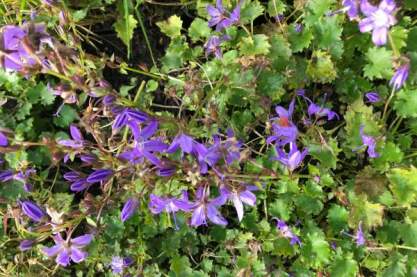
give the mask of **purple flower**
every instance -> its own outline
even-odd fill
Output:
[[[51,258],[56,256],[55,260],[57,264],[65,267],[69,265],[71,260],[72,262],[79,263],[86,259],[89,253],[81,250],[89,244],[94,237],[90,234],[86,234],[72,239],[68,238],[65,241],[62,237],[60,233],[57,233],[53,238],[55,242],[55,245],[51,247],[44,247],[42,250],[44,254]]]
[[[36,242],[33,240],[22,240],[19,245],[19,249],[22,251],[26,251],[31,249],[34,246],[32,245]]]
[[[397,6],[393,0],[382,0],[378,7],[372,5],[366,0],[361,0],[360,7],[362,12],[366,17],[359,22],[359,26],[360,32],[368,32],[372,31],[372,40],[374,44],[378,46],[385,45],[387,40],[387,35],[389,27],[396,23],[396,18],[392,15]]]
[[[8,145],[8,140],[6,136],[5,136],[3,132],[0,132],[0,146],[3,147],[7,147]]]
[[[36,170],[32,168],[28,168],[28,169],[21,170],[14,174],[13,179],[15,180],[23,183],[23,186],[26,192],[28,192],[32,191],[32,185],[29,183],[28,182],[30,175],[36,172]]]
[[[193,212],[191,220],[189,225],[197,227],[201,225],[207,225],[207,217],[213,224],[223,225],[227,225],[227,220],[222,216],[218,210],[218,207],[224,204],[226,200],[225,196],[220,195],[220,196],[214,199],[208,199],[209,193],[209,188],[204,188],[201,186],[197,189],[196,196],[196,200],[193,204]]]
[[[365,244],[365,240],[364,235],[362,229],[362,222],[359,222],[359,224],[355,237],[356,242],[357,246],[361,246]]]
[[[205,51],[206,56],[207,58],[210,54],[214,54],[216,58],[220,59],[222,57],[222,53],[220,45],[221,43],[230,39],[230,37],[226,35],[225,35],[221,37],[214,35],[210,37],[207,42],[204,46],[206,50]]]
[[[109,169],[100,169],[96,170],[87,177],[86,181],[91,184],[104,181],[108,179],[114,174],[113,170]]]
[[[6,182],[13,179],[14,178],[14,174],[13,171],[9,170],[3,170],[5,171],[0,171],[0,182]]]
[[[222,158],[226,163],[228,165],[232,164],[235,161],[240,159],[240,149],[242,146],[242,142],[238,141],[235,136],[232,130],[230,128],[228,131],[227,139],[222,142],[219,136],[214,136],[214,144],[208,148],[206,152],[203,157],[203,159],[206,163],[212,167]]]
[[[147,114],[139,110],[131,108],[124,108],[123,110],[118,113],[113,124],[112,128],[113,130],[117,130],[126,125],[129,121],[133,121],[137,123],[137,124],[142,123],[143,123],[149,120],[149,118]]]
[[[133,264],[133,260],[129,257],[121,258],[123,257],[118,256],[114,256],[113,255],[111,264],[112,272],[115,274],[119,274],[123,272],[124,268],[126,268]]]
[[[408,78],[409,72],[409,64],[406,64],[402,66],[398,68],[398,69],[393,76],[390,81],[390,85],[396,90],[399,90],[405,83]]]
[[[176,229],[178,229],[176,218],[176,214],[179,210],[186,211],[186,212],[191,210],[192,206],[188,199],[188,195],[186,191],[182,191],[182,198],[176,198],[160,197],[153,194],[150,195],[149,210],[154,214],[158,214],[165,211],[169,214],[173,213],[172,214],[175,222]]]
[[[162,167],[162,163],[160,159],[153,153],[158,152],[162,152],[166,150],[168,146],[160,140],[146,140],[139,142],[135,141],[133,148],[120,154],[118,157],[121,159],[128,161],[134,164],[143,163],[145,158],[158,167]]]
[[[238,4],[229,16],[226,15],[226,11],[223,6],[222,1],[223,0],[217,0],[216,5],[215,7],[211,5],[207,5],[207,11],[210,17],[208,24],[210,28],[216,26],[216,31],[220,31],[232,25],[237,23],[240,19],[240,4]]]
[[[94,163],[95,161],[96,163],[97,157],[95,155],[91,154],[81,154],[79,157],[85,164],[90,165]]]
[[[84,177],[79,173],[74,171],[70,171],[70,172],[65,173],[63,177],[68,181],[72,183],[70,187],[71,191],[77,192],[82,191],[90,187],[91,183],[87,182],[87,179]]]
[[[379,155],[376,151],[376,141],[374,137],[370,136],[364,134],[364,125],[360,126],[360,135],[362,140],[363,146],[368,147],[367,152],[370,158],[375,158],[379,157]]]
[[[342,4],[347,12],[347,14],[350,20],[352,20],[358,17],[359,11],[359,5],[358,1],[360,0],[343,0]]]
[[[237,213],[240,222],[243,218],[244,212],[243,203],[253,207],[256,205],[256,196],[250,191],[254,191],[259,189],[255,186],[246,186],[239,188],[235,189],[237,188],[230,189],[226,186],[224,186],[221,190],[221,194],[226,198],[232,201]]]
[[[75,125],[71,124],[70,127],[70,132],[72,139],[73,140],[68,139],[60,140],[58,140],[58,144],[68,147],[76,149],[79,149],[83,147],[84,142],[83,137],[80,131]]]
[[[133,198],[129,198],[124,205],[121,212],[121,221],[124,222],[128,219],[133,216],[133,215],[136,211],[139,205],[139,201],[137,199]]]
[[[27,201],[21,201],[20,203],[23,213],[34,221],[39,222],[41,222],[44,217],[46,214],[45,213],[38,205],[31,201],[25,200]]]
[[[287,167],[290,172],[294,171],[294,170],[300,166],[308,152],[308,151],[309,150],[305,149],[301,152],[299,151],[295,142],[291,142],[289,145],[290,148],[288,153],[287,153],[282,149],[277,146],[276,148],[278,156],[272,158],[279,161]]]
[[[322,107],[312,102],[311,102],[308,107],[308,112],[309,116],[315,115],[317,119],[318,118],[319,118],[327,116],[328,121],[329,120],[333,120],[335,118],[339,119],[339,117],[337,113],[330,110],[330,109]]]
[[[270,119],[274,122],[272,125],[273,135],[267,138],[267,143],[271,143],[275,141],[277,145],[281,146],[296,140],[298,133],[298,129],[292,121],[292,115],[294,111],[295,99],[293,99],[290,104],[288,110],[278,105],[275,109],[278,116]]]
[[[190,154],[193,150],[195,142],[196,143],[193,138],[189,136],[182,133],[175,137],[171,144],[166,151],[168,153],[173,153],[179,149],[181,149],[183,153],[185,153]]]
[[[376,92],[369,92],[365,94],[366,99],[367,97],[368,102],[373,103],[379,102],[381,99],[378,93]]]
[[[296,33],[298,33],[302,32],[303,28],[302,24],[297,23],[297,25],[296,23],[294,29]]]
[[[273,218],[277,221],[276,225],[280,232],[283,237],[291,239],[290,240],[290,244],[293,245],[297,243],[298,244],[301,246],[301,242],[298,236],[293,233],[285,222],[286,221],[281,220],[277,218]]]
[[[52,44],[51,40],[45,30],[45,24],[36,24],[28,23],[20,27],[9,25],[2,27],[2,33],[3,43],[2,47],[4,56],[2,66],[7,69],[13,71],[21,71],[27,67],[31,67],[37,63],[44,64],[45,58],[37,52],[38,48],[44,43]],[[36,37],[36,40],[32,39]]]

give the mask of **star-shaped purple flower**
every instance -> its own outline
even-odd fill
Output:
[[[374,137],[367,135],[365,135],[364,130],[364,125],[360,126],[360,135],[362,140],[363,146],[367,147],[367,152],[370,158],[375,158],[379,157],[379,153],[376,152],[376,140]]]
[[[243,204],[245,204],[254,207],[256,204],[256,196],[251,192],[258,190],[258,187],[254,186],[243,186],[239,188],[233,188],[233,189],[226,186],[224,186],[221,190],[221,194],[226,198],[231,201],[232,201],[237,213],[239,221],[243,220],[244,210]]]
[[[60,232],[53,237],[55,245],[51,247],[44,247],[42,250],[44,254],[51,258],[56,256],[55,260],[57,264],[65,267],[69,265],[71,261],[78,263],[84,261],[89,254],[81,249],[85,248],[88,244],[89,245],[93,238],[92,234],[87,234],[71,239],[70,237],[65,240],[62,237]]]
[[[226,200],[225,196],[220,195],[219,197],[212,199],[208,199],[209,195],[209,188],[200,186],[197,190],[196,195],[196,201],[194,202],[192,207],[193,211],[192,217],[190,223],[191,226],[197,227],[201,225],[207,225],[207,219],[215,224],[222,225],[227,225],[227,220],[222,216],[218,210],[218,207],[224,204]]]
[[[273,159],[280,161],[281,163],[287,167],[290,172],[292,172],[297,168],[300,166],[308,152],[307,148],[300,152],[295,142],[291,142],[289,145],[289,153],[285,152],[283,148],[276,147],[276,149],[278,156],[274,157]]]
[[[378,6],[374,6],[370,4],[367,0],[361,0],[360,7],[362,12],[366,17],[359,22],[359,26],[360,32],[368,32],[372,31],[372,40],[374,44],[378,46],[385,45],[387,41],[387,37],[389,28],[397,22],[393,14],[396,8],[395,0],[382,0]]]

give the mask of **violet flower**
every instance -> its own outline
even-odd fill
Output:
[[[399,90],[405,83],[408,78],[409,72],[410,67],[409,64],[406,64],[402,66],[398,68],[398,69],[393,76],[390,81],[390,85],[392,86],[394,90]]]
[[[65,173],[63,177],[68,181],[71,182],[71,186],[70,187],[71,191],[77,192],[82,191],[90,187],[91,185],[91,183],[87,182],[87,178],[83,177],[80,173],[74,171],[70,171],[70,172]]]
[[[375,158],[379,157],[379,153],[376,152],[376,140],[374,137],[367,135],[364,134],[364,127],[362,124],[360,127],[360,135],[362,140],[363,146],[367,147],[367,152],[370,158]]]
[[[282,148],[276,147],[277,152],[278,156],[272,158],[279,161],[288,168],[289,171],[292,172],[297,168],[300,166],[308,152],[308,150],[306,147],[303,151],[299,151],[295,142],[291,142],[289,145],[290,148],[288,153],[285,152]]]
[[[197,189],[196,196],[196,200],[193,204],[192,209],[193,207],[193,212],[192,217],[190,223],[191,226],[197,227],[201,225],[207,225],[207,219],[215,224],[222,225],[227,225],[227,220],[222,216],[218,210],[218,207],[224,204],[226,200],[225,196],[220,195],[219,197],[212,199],[208,199],[209,195],[209,188],[205,188],[201,186]]]
[[[21,251],[25,251],[29,250],[34,246],[32,245],[36,242],[33,240],[22,240],[19,245],[20,252]]]
[[[89,245],[93,238],[92,234],[87,234],[71,239],[69,236],[65,241],[62,237],[60,233],[57,233],[53,238],[55,242],[55,245],[51,247],[43,247],[42,252],[51,258],[56,256],[55,260],[57,264],[65,267],[69,265],[71,261],[78,263],[84,261],[89,254],[81,249],[85,248],[88,244]]]
[[[31,201],[27,200],[25,201],[21,201],[20,203],[23,213],[34,221],[37,222],[41,222],[44,218],[46,215],[45,213],[38,205]]]
[[[225,35],[225,36],[220,37],[216,35],[214,35],[210,37],[204,47],[206,49],[205,52],[206,57],[208,57],[210,54],[214,54],[217,59],[223,58],[222,57],[222,53],[220,45],[221,43],[230,39],[230,37]]]
[[[79,149],[83,148],[84,142],[83,136],[82,135],[80,131],[75,125],[71,124],[70,127],[70,134],[72,138],[73,139],[68,139],[58,140],[58,144],[75,149]]]
[[[218,135],[214,136],[214,144],[208,148],[203,158],[212,168],[220,159],[223,159],[226,163],[228,165],[232,164],[235,161],[240,159],[240,149],[243,145],[242,142],[238,141],[235,136],[232,130],[229,128],[226,140],[222,141]]]
[[[293,233],[289,227],[284,221],[277,218],[272,218],[275,219],[277,221],[276,225],[280,232],[283,237],[291,239],[290,240],[290,244],[293,245],[297,243],[298,244],[301,246],[301,242],[298,236]]]
[[[10,170],[0,171],[0,182],[6,182],[11,180],[15,180],[23,183],[23,186],[26,192],[31,192],[32,190],[32,186],[29,182],[28,184],[28,179],[32,173],[36,172],[34,169],[30,168],[25,170],[21,170],[16,173]]]
[[[9,25],[3,27],[2,30],[3,45],[0,47],[4,50],[4,54],[2,66],[7,69],[13,71],[21,71],[27,67],[31,67],[38,63],[44,65],[45,58],[41,55],[37,53],[38,48],[45,43],[52,45],[51,39],[46,32],[45,24],[25,24],[21,27]],[[32,39],[36,36],[36,40]]]
[[[96,170],[87,177],[86,181],[91,184],[105,181],[111,177],[114,173],[114,171],[110,169],[100,169]]]
[[[172,198],[164,197],[160,197],[153,194],[150,195],[149,210],[154,214],[159,214],[165,212],[173,215],[175,226],[177,230],[178,228],[176,217],[176,213],[180,210],[187,212],[191,210],[193,206],[191,204],[188,199],[188,195],[186,191],[182,191],[182,198],[178,198],[170,197]]]
[[[0,132],[0,147],[7,147],[8,145],[8,140],[6,136],[3,132]]]
[[[227,16],[226,11],[223,6],[222,1],[223,0],[217,0],[216,5],[215,7],[211,5],[207,5],[207,11],[210,17],[208,24],[210,28],[216,26],[216,31],[220,31],[240,21],[240,2],[230,14],[230,16]]]
[[[129,198],[124,205],[121,212],[121,221],[124,222],[131,217],[132,217],[138,208],[139,204],[139,202],[137,199],[133,198]]]
[[[112,258],[111,265],[112,271],[114,274],[118,274],[122,273],[124,269],[132,265],[134,261],[129,257],[123,257],[125,258],[118,256],[113,256]]]
[[[397,22],[396,21],[395,17],[392,15],[396,7],[394,0],[382,0],[378,6],[374,6],[370,4],[367,0],[361,0],[360,6],[362,13],[367,16],[359,22],[359,26],[360,32],[368,32],[372,31],[372,40],[374,44],[378,46],[385,45],[387,41],[388,29]]]
[[[369,92],[365,94],[366,99],[367,97],[368,102],[372,103],[376,103],[380,101],[381,99],[378,93],[376,92]]]
[[[276,106],[275,110],[278,116],[270,119],[273,121],[272,125],[273,135],[268,137],[266,141],[268,143],[276,142],[279,147],[288,143],[293,142],[296,140],[298,133],[298,129],[292,121],[292,115],[294,111],[295,99],[293,99],[290,104],[288,110],[280,106]]]
[[[339,115],[335,112],[334,112],[327,108],[323,107],[320,106],[312,102],[308,107],[308,112],[309,116],[315,115],[317,117],[315,118],[327,117],[327,120],[332,120],[335,118],[339,119]]]
[[[242,221],[244,213],[244,209],[243,204],[246,204],[253,207],[256,205],[256,196],[250,191],[254,191],[259,189],[255,186],[246,186],[236,189],[230,189],[226,186],[225,186],[221,188],[221,194],[226,198],[232,201],[237,213],[239,221]]]
[[[126,126],[129,121],[133,121],[137,123],[137,124],[145,122],[149,120],[149,118],[147,114],[139,110],[131,108],[124,108],[123,110],[118,113],[112,126],[112,129],[116,131],[117,130],[125,126]]]
[[[359,222],[359,225],[355,236],[356,244],[357,246],[361,246],[365,244],[365,240],[364,235],[362,229],[362,222]]]
[[[359,5],[358,1],[360,0],[343,0],[342,4],[347,12],[347,14],[350,20],[352,20],[358,17],[359,11]]]

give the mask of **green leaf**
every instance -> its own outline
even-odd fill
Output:
[[[251,37],[243,37],[240,42],[239,44],[240,54],[243,55],[249,55],[247,56],[256,55],[265,55],[269,53],[269,50],[271,46],[266,35],[262,34],[258,34]]]
[[[301,51],[309,46],[313,38],[313,34],[310,28],[302,28],[304,29],[300,32],[295,31],[295,25],[293,24],[288,27],[288,39],[291,45],[292,50],[294,53],[301,52]]]
[[[311,144],[308,146],[309,150],[309,154],[313,156],[315,158],[320,161],[321,165],[325,167],[335,169],[337,164],[338,159],[337,157],[339,152],[341,152],[341,149],[339,149],[337,144],[337,140],[336,140],[332,138],[328,141],[328,143],[323,145],[321,144]]]
[[[128,58],[130,58],[131,47],[130,43],[133,37],[134,30],[137,26],[137,22],[133,15],[130,14],[130,4],[129,0],[119,0],[117,7],[119,14],[118,18],[114,25],[117,35],[123,42],[127,46],[128,54]]]
[[[175,256],[173,259],[172,257],[170,269],[177,275],[175,276],[184,276],[184,274],[189,274],[187,275],[188,277],[190,273],[191,275],[191,265],[187,257],[185,256]]]
[[[211,30],[208,25],[208,22],[200,18],[196,18],[191,24],[188,30],[188,34],[193,42],[195,42],[201,39],[205,39],[209,37],[211,32]]]
[[[388,267],[382,272],[382,277],[401,277],[406,276],[406,272],[407,272],[406,266],[407,256],[404,256],[399,253],[395,253],[394,255],[391,255],[390,259],[390,263]]]
[[[285,68],[288,64],[288,62],[291,56],[291,50],[289,42],[286,39],[283,35],[275,35],[271,37],[271,45],[270,52],[268,56],[271,60],[272,61],[272,65],[276,70],[280,70]]]
[[[412,224],[404,224],[400,230],[400,234],[405,245],[408,246],[413,247],[417,247],[417,235],[416,237],[417,231],[417,221]]]
[[[383,225],[382,224],[383,215],[384,207],[377,203],[372,203],[368,201],[366,195],[362,194],[358,196],[352,194],[350,195],[351,201],[350,201],[352,206],[349,219],[349,226],[356,228],[361,220],[365,226],[370,228]]]
[[[388,174],[388,178],[391,184],[390,187],[396,200],[399,205],[409,206],[417,200],[417,169],[413,167],[408,168],[410,169],[400,168],[395,168],[391,170],[390,174]]]
[[[398,25],[391,28],[390,33],[394,46],[397,51],[401,51],[401,49],[407,45],[408,30],[407,30],[403,27]]]
[[[165,21],[157,22],[156,25],[160,28],[161,32],[165,34],[172,39],[181,36],[181,31],[183,22],[182,22],[181,18],[176,15],[173,15],[170,17]]]
[[[67,128],[74,120],[78,118],[78,115],[75,109],[68,105],[64,105],[61,110],[58,116],[53,119],[54,123],[55,124],[60,127]]]
[[[328,242],[324,238],[322,234],[315,232],[307,234],[307,241],[306,245],[302,248],[302,252],[304,252],[304,257],[308,257],[309,263],[313,268],[320,268],[327,264],[330,260],[330,248]]]
[[[314,25],[315,29],[315,39],[318,43],[318,47],[325,50],[329,50],[332,55],[336,57],[341,57],[343,50],[343,44],[341,38],[342,33],[343,29],[338,22],[338,18],[334,16],[332,17],[327,17],[323,20]]]
[[[258,0],[254,0],[256,1],[252,1],[241,9],[241,12],[240,19],[243,24],[247,24],[252,22],[258,17],[263,14],[264,9],[262,5],[260,4]]]
[[[282,14],[286,11],[286,4],[281,0],[269,0],[268,3],[267,10],[268,14],[272,17]]]
[[[329,210],[328,211],[327,219],[334,233],[337,233],[345,228],[348,222],[349,212],[344,207],[337,205],[333,204]]]
[[[307,68],[307,73],[310,78],[315,82],[322,83],[329,83],[335,80],[337,76],[337,71],[333,63],[329,54],[323,51],[320,50],[313,52],[312,58],[309,62]]]
[[[408,118],[416,118],[417,116],[417,89],[413,90],[411,90],[403,89],[397,93],[397,97],[394,103],[394,109],[396,110],[397,114],[403,117]]]
[[[343,256],[342,255],[338,255],[333,263],[331,267],[331,271],[330,276],[347,277],[356,277],[359,269],[356,261],[352,258],[352,254],[348,254]]]
[[[391,77],[393,73],[392,66],[392,51],[388,50],[383,47],[374,47],[369,49],[366,55],[368,62],[364,68],[364,76],[371,80],[378,79],[387,79]]]

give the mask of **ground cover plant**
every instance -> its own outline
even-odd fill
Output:
[[[233,276],[417,276],[417,146],[415,140],[417,133],[417,3],[413,0],[212,0],[157,1],[153,0],[2,0],[0,6],[1,17],[0,122],[0,272],[5,276]]]

